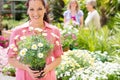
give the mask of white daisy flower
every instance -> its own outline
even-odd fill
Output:
[[[16,46],[13,44],[12,44],[8,47],[11,49],[12,49]]]
[[[42,33],[43,36],[47,36],[47,33]]]
[[[37,50],[37,45],[35,44],[33,44],[31,48],[31,49],[36,50]]]
[[[25,48],[22,49],[26,52],[29,51]]]
[[[51,57],[52,61],[54,61],[54,57]]]
[[[23,48],[20,52],[20,56],[24,56],[26,53],[26,52]]]
[[[34,28],[33,27],[29,27],[29,31],[32,31]]]
[[[59,41],[56,41],[57,46],[59,46],[60,45]]]
[[[13,39],[17,40],[20,36],[21,35],[18,35]]]
[[[34,30],[41,32],[43,31],[43,30],[39,28],[35,28]]]
[[[26,30],[22,30],[22,33],[26,33]]]
[[[15,51],[15,52],[19,50],[15,47],[14,49],[13,47],[13,51]]]
[[[26,36],[22,36],[21,38],[20,36],[20,40],[25,40],[26,38]]]
[[[38,47],[43,47],[43,45],[40,41],[40,43],[38,43]]]
[[[43,56],[43,53],[38,53],[38,57],[41,58],[43,58],[44,54]]]
[[[52,33],[51,34],[52,36],[58,38],[59,38],[56,34]]]

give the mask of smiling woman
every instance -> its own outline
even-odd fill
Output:
[[[10,64],[17,68],[16,75],[16,80],[56,80],[56,77],[54,69],[60,64],[61,60],[61,56],[63,53],[62,48],[60,42],[60,33],[58,29],[54,26],[50,24],[49,23],[49,18],[47,16],[47,7],[44,1],[45,0],[28,0],[26,4],[27,8],[27,13],[29,16],[30,20],[26,23],[22,25],[21,25],[14,29],[11,35],[10,40],[10,47],[8,51],[8,60]],[[45,59],[45,68],[41,71],[38,70],[38,71],[31,70],[29,67],[30,67],[30,64],[26,65],[26,64],[20,62],[21,58],[19,60],[19,47],[18,49],[19,44],[18,44],[22,39],[23,41],[22,45],[24,43],[27,45],[28,46],[23,48],[26,48],[30,46],[32,46],[28,44],[30,43],[34,43],[32,44],[39,45],[32,42],[34,41],[29,41],[31,39],[26,39],[25,37],[34,36],[34,37],[41,34],[44,35],[45,35],[45,39],[51,44],[53,45],[53,49],[46,53],[48,55]],[[37,55],[39,51],[31,50],[30,53],[34,53],[30,55],[32,55],[36,54]],[[43,77],[42,78],[38,78],[38,76],[42,73],[43,73],[42,75]],[[31,61],[36,61],[34,60],[36,59],[32,58],[33,60]],[[24,40],[25,38],[25,41],[28,40],[27,42],[24,42]],[[29,53],[27,49],[26,52],[27,53]],[[37,61],[41,63],[43,61]],[[37,58],[40,56],[38,56],[34,57]],[[34,40],[37,41],[39,40]],[[37,62],[36,64],[38,64]]]
[[[43,26],[44,24],[40,24],[43,23],[43,19],[44,21],[49,22],[49,19],[47,15],[47,11],[46,10],[47,10],[47,7],[44,1],[43,1],[41,3],[39,3],[39,0],[36,0],[36,1],[30,1],[30,0],[28,0],[28,2],[26,3],[26,6],[27,6],[28,10],[27,10],[27,13],[29,15],[30,19],[32,19],[31,23],[34,24],[35,27],[38,27],[38,25]],[[42,4],[44,4],[42,5]],[[42,22],[40,23],[40,22]],[[29,1],[30,1],[30,2]],[[29,3],[28,3],[29,2]],[[34,22],[34,23],[33,22]],[[32,25],[31,26],[32,26]]]

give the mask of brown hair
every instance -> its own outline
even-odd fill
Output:
[[[48,4],[43,0],[39,0],[41,1],[43,5],[46,10],[46,14],[45,12],[44,15],[43,20],[49,23],[50,22],[48,14],[49,12],[48,13],[49,8],[48,10]],[[27,10],[29,7],[29,2],[32,0],[27,0],[26,4]]]
[[[72,0],[69,2],[68,9],[71,9],[71,6],[72,2],[76,2],[77,6],[76,7],[76,11],[78,11],[79,10],[79,6],[77,0]]]

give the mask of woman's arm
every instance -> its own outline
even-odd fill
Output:
[[[21,63],[14,57],[9,57],[8,60],[9,63],[15,67],[18,68],[25,70],[27,70],[27,69],[26,65],[25,65]]]
[[[93,24],[97,30],[101,28],[100,19],[100,17],[98,13],[96,13],[93,18]]]
[[[55,69],[61,62],[61,56],[57,58],[52,62],[52,63],[48,65],[44,68],[44,72],[43,77],[45,75],[50,71]]]
[[[80,28],[84,27],[83,26],[84,18],[82,15],[80,18]]]
[[[64,17],[64,25],[66,22],[66,17]]]

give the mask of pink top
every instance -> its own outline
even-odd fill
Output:
[[[71,19],[75,21],[76,21],[76,17],[75,16],[71,16]]]
[[[49,24],[46,22],[45,23],[45,28],[43,29],[47,34],[47,38],[48,40],[52,40],[51,43],[54,44],[54,48],[52,53],[51,56],[48,57],[46,61],[46,64],[50,64],[54,59],[55,58],[56,58],[62,55],[63,54],[62,47],[60,43],[60,33],[58,29],[56,29],[58,28],[54,26]],[[16,50],[17,46],[17,42],[19,41],[21,36],[28,36],[33,34],[33,33],[30,29],[31,27],[29,26],[29,22],[26,23],[14,29],[11,35],[10,40],[10,46],[8,52],[8,57],[15,57],[17,58]],[[33,80],[26,71],[21,69],[17,69],[16,74],[16,80]],[[44,77],[38,80],[56,80],[55,71],[53,70],[51,71]]]

